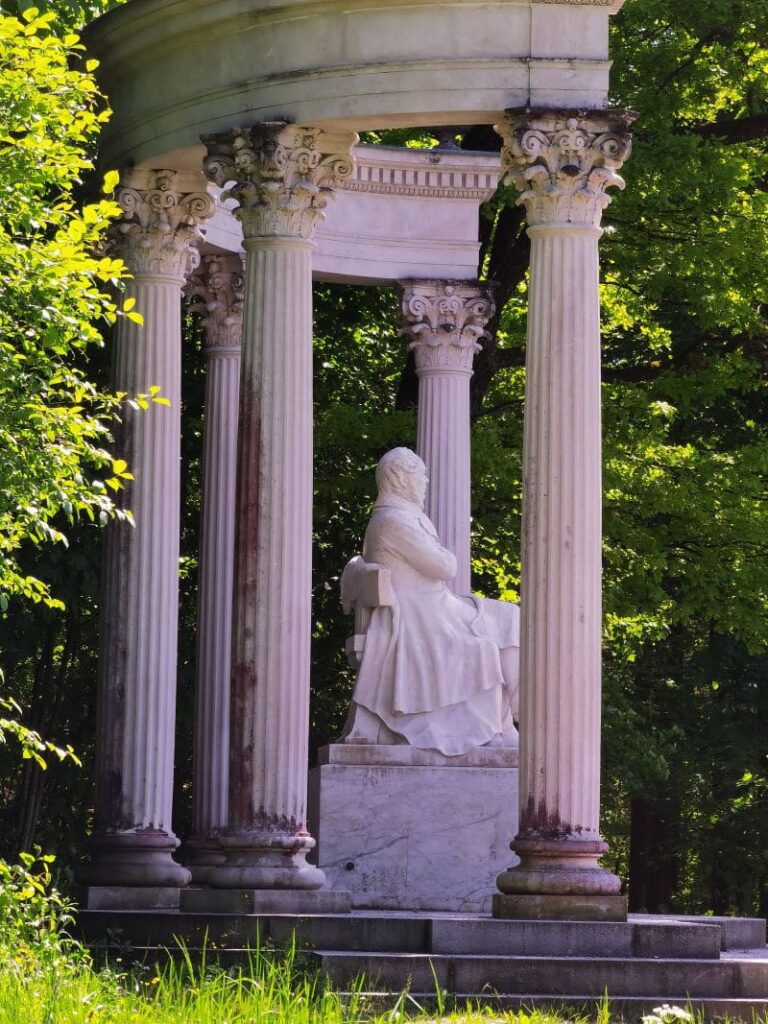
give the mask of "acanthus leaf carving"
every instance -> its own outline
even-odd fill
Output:
[[[202,258],[201,266],[189,279],[184,291],[190,310],[201,315],[201,323],[205,332],[205,348],[210,355],[218,351],[239,349],[241,344],[244,294],[244,270],[241,258],[234,254],[223,255],[209,254]]]
[[[517,203],[525,205],[530,225],[569,224],[599,228],[603,211],[613,201],[606,191],[611,187],[624,189],[624,182],[617,172],[631,153],[631,137],[629,131],[634,115],[626,111],[595,111],[589,112],[525,111],[508,113],[503,123],[494,127],[503,138],[502,155],[503,180],[515,186],[520,193]]]
[[[357,140],[355,132],[332,132],[317,128],[275,122],[204,137],[208,152],[203,168],[207,177],[225,190],[222,199],[234,199],[237,204],[236,216],[241,220],[245,238],[264,236],[286,236],[311,239],[316,225],[334,191],[354,175],[354,160],[350,150]]]
[[[201,236],[199,229],[201,223],[213,214],[216,205],[213,197],[204,192],[182,192],[177,187],[177,172],[163,169],[145,172],[129,172],[123,176],[123,184],[117,188],[116,199],[123,213],[110,229],[110,244],[125,261],[132,274],[138,276],[155,275],[173,277],[183,281],[199,262],[197,243]]]
[[[411,338],[409,349],[414,351],[417,373],[432,370],[450,370],[471,374],[474,356],[481,348],[481,342],[486,335],[486,325],[495,312],[492,284],[461,281],[401,281],[403,289],[401,334]]]

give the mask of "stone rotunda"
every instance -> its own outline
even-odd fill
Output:
[[[592,1005],[609,990],[613,1011],[637,1015],[666,1001],[689,1002],[710,1018],[768,1012],[764,920],[629,918],[618,879],[600,863],[601,534],[599,244],[602,215],[630,151],[631,114],[608,105],[608,26],[619,0],[130,0],[92,25],[86,37],[114,112],[103,141],[102,164],[121,172],[114,245],[133,275],[127,286],[144,325],[121,320],[114,341],[114,388],[132,395],[158,385],[170,404],[124,415],[115,443],[136,476],[124,495],[137,525],[108,527],[104,559],[99,689],[96,814],[78,921],[83,934],[100,942],[109,931],[136,947],[215,943],[222,955],[259,942],[299,941],[336,985],[347,988],[363,973],[384,994],[405,989],[427,999],[441,989],[509,1005]],[[471,599],[469,377],[495,303],[492,283],[479,283],[478,207],[502,181],[517,190],[531,240],[523,467],[522,583],[519,640],[501,639],[495,654],[519,652],[519,745],[478,746],[458,758],[402,745],[332,745],[312,774],[319,848],[307,825],[312,503],[312,278],[359,284],[401,283],[403,345],[412,347],[419,381],[417,452],[397,450],[431,486],[420,520],[456,576],[440,600],[454,608]],[[203,316],[206,367],[192,832],[181,848],[172,828],[180,503],[181,302]],[[358,133],[383,129],[493,125],[500,136],[501,158],[443,146],[425,152],[359,144]],[[369,771],[390,784],[386,803],[370,799]],[[388,823],[410,813],[408,844]],[[376,884],[356,866],[377,857]],[[360,638],[357,612],[349,656],[358,658]],[[344,844],[351,833],[358,846],[347,864]],[[396,789],[410,771],[423,781]],[[389,601],[381,574],[377,602]]]
[[[226,905],[228,890],[260,894],[289,911],[344,910],[344,894],[325,885],[323,872],[305,860],[313,845],[306,814],[311,610],[312,463],[312,275],[342,282],[403,282],[404,329],[413,340],[420,383],[418,447],[432,479],[428,511],[458,563],[456,593],[469,594],[469,384],[473,357],[493,308],[492,289],[477,282],[477,208],[502,179],[517,189],[528,218],[531,253],[524,467],[519,819],[512,845],[521,862],[498,876],[497,916],[624,919],[618,879],[598,865],[606,846],[599,832],[601,567],[599,242],[601,216],[630,150],[630,114],[608,108],[608,25],[614,0],[382,3],[132,0],[92,25],[87,39],[115,113],[104,139],[103,164],[122,169],[115,245],[134,276],[127,287],[145,323],[120,322],[115,341],[114,387],[131,394],[159,384],[171,405],[125,418],[116,444],[137,477],[125,496],[137,528],[110,527],[105,554],[97,764],[97,816],[85,878],[90,906],[178,905],[178,892],[194,878],[212,888],[205,906]],[[195,762],[195,829],[182,866],[171,826],[178,592],[181,293],[205,315],[207,376]],[[492,124],[501,136],[501,157],[440,149],[424,152],[359,146],[357,132],[384,128]]]

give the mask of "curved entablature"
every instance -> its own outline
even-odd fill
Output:
[[[445,150],[426,150],[364,145],[355,147],[355,175],[338,189],[335,201],[329,205],[317,229],[313,259],[314,278],[344,283],[379,284],[413,278],[475,279],[478,275],[478,208],[494,194],[502,170],[498,154]],[[205,224],[203,251],[242,253],[242,227],[227,207],[218,202],[215,215]]]
[[[198,144],[199,136],[274,120],[366,130],[393,127],[494,123],[505,109],[523,106],[596,109],[606,105],[608,88],[608,19],[621,3],[613,0],[385,0],[196,0],[132,0],[92,24],[86,34],[87,47],[102,63],[98,74],[115,112],[103,138],[102,154],[105,164],[120,167]]]

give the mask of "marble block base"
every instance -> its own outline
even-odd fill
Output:
[[[175,887],[107,886],[84,886],[76,891],[76,901],[83,910],[179,910],[181,889]]]
[[[460,765],[445,757],[439,764],[414,764],[417,753],[406,747],[390,747],[335,745],[320,751],[320,766],[309,773],[309,826],[317,840],[316,857],[330,888],[349,890],[354,908],[490,913],[498,873],[518,861],[508,846],[517,831],[517,750],[478,750],[474,767],[472,754],[462,756]],[[375,764],[376,751],[384,751],[385,764]],[[411,763],[395,764],[398,754]],[[356,749],[363,763],[354,763]]]
[[[351,908],[349,892],[322,890],[283,890],[225,889],[202,887],[191,887],[183,891],[181,899],[181,911],[189,913],[260,914],[276,915],[285,914],[348,914]]]

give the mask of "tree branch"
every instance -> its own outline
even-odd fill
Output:
[[[718,138],[729,144],[734,144],[768,138],[768,113],[724,119],[708,122],[689,124],[679,124],[675,126],[675,132],[679,134],[695,134],[702,138]]]

